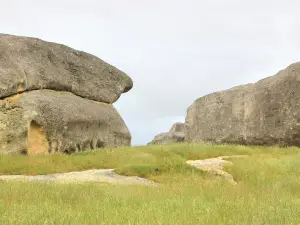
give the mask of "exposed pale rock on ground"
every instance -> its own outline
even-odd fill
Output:
[[[60,173],[56,174],[44,175],[33,176],[17,175],[4,175],[0,176],[0,181],[13,181],[32,182],[55,183],[78,183],[91,182],[108,183],[112,184],[133,185],[140,185],[153,186],[157,186],[158,184],[152,181],[142,178],[134,176],[122,176],[115,173],[113,169],[98,169],[96,170],[90,170],[78,172]]]
[[[242,155],[237,155],[235,156],[223,156],[215,158],[206,159],[200,160],[190,160],[186,162],[186,163],[199,169],[203,171],[208,172],[212,174],[220,177],[228,181],[233,184],[236,184],[236,182],[231,174],[224,171],[224,167],[227,163],[227,165],[232,165],[232,162],[226,160],[226,159],[235,158],[243,158],[248,156]]]
[[[138,185],[138,184],[150,186],[158,186],[158,183],[142,178],[134,176],[125,176],[119,175],[113,171],[115,169],[93,169],[95,170],[79,171],[72,172],[66,173],[61,173],[45,175],[30,176],[22,175],[0,175],[0,181],[12,181],[33,182],[56,183],[74,183],[95,182],[116,184],[131,185]],[[248,157],[245,155],[235,155],[233,156],[223,156],[215,158],[206,159],[200,160],[190,160],[186,162],[186,163],[199,169],[220,177],[228,181],[233,184],[237,184],[234,179],[232,175],[224,171],[224,166],[227,164],[231,165],[233,163],[225,159],[240,158]]]

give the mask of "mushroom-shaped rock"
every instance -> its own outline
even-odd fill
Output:
[[[56,152],[63,152],[67,153],[110,146],[130,145],[131,137],[129,130],[117,111],[112,105],[122,94],[130,90],[133,85],[132,79],[124,73],[95,56],[71,48],[60,44],[46,42],[39,39],[0,34],[0,153],[42,154]]]

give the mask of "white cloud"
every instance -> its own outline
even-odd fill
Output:
[[[183,121],[187,107],[197,98],[208,93],[257,80],[274,74],[279,70],[300,59],[299,29],[300,25],[299,2],[294,0],[266,0],[262,1],[256,0],[246,1],[234,0],[188,0],[184,1],[158,0],[149,1],[143,0],[112,0],[108,1],[100,0],[54,0],[50,1],[30,0],[0,0],[0,32],[14,34],[39,37],[46,40],[63,43],[72,47],[92,53],[121,69],[132,77],[134,81],[134,89],[125,95],[117,102],[116,106],[127,123],[133,135],[135,144],[141,144],[147,142],[157,133],[167,131],[175,120]]]

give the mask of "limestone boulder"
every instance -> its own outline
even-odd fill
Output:
[[[57,152],[63,152],[67,153],[110,146],[126,146],[131,144],[131,135],[126,125],[120,115],[112,105],[119,98],[121,94],[129,91],[133,85],[131,78],[121,71],[110,65],[97,57],[84,52],[75,50],[64,45],[43,41],[39,39],[0,34],[0,153],[25,154],[43,154]]]
[[[129,130],[117,111],[111,104],[103,103],[85,99],[68,92],[61,92],[49,90],[37,90],[15,95],[0,101],[0,153],[25,154],[44,154],[56,152],[61,152],[72,153],[72,152],[111,146],[130,145],[131,137]]]
[[[169,132],[160,134],[154,137],[154,139],[148,144],[169,144],[183,142],[185,141],[185,137],[187,130],[188,127],[186,123],[175,123],[172,127]]]
[[[47,89],[70,92],[81,97],[101,102],[112,103],[116,101],[122,93],[129,91],[133,85],[131,78],[124,73],[95,56],[81,51],[78,51],[64,45],[48,42],[35,38],[22,37],[4,34],[0,34],[0,98],[8,97],[18,93],[32,90]]]
[[[186,139],[191,142],[197,142],[206,141],[218,143],[226,143],[256,145],[281,145],[285,146],[290,145],[300,146],[300,63],[295,63],[273,76],[264,79],[255,83],[237,87],[224,91],[213,93],[198,99],[188,108],[186,122],[189,126]]]

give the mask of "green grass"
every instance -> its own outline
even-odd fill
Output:
[[[117,168],[117,172],[122,174],[143,176],[161,183],[160,187],[130,186],[123,186],[91,183],[81,184],[49,184],[8,182],[0,182],[0,224],[120,224],[164,225],[215,224],[300,224],[300,148],[254,147],[201,144],[197,145],[177,144],[177,145],[108,149],[91,152],[86,152],[70,155],[34,156],[30,157],[20,156],[0,156],[0,174],[44,174],[96,168]],[[185,164],[187,159],[200,159],[226,155],[237,155],[244,154],[250,156],[246,158],[232,159],[234,165],[226,168],[239,183],[234,186],[227,182],[199,171]]]
[[[80,171],[89,169],[108,168],[116,168],[119,173],[130,175],[137,175],[147,177],[151,176],[156,168],[161,172],[165,172],[169,170],[174,170],[186,169],[185,161],[191,159],[200,159],[214,157],[222,155],[249,154],[274,152],[282,153],[282,149],[276,148],[264,148],[224,145],[198,144],[174,144],[176,145],[156,146],[146,146],[131,148],[124,148],[104,149],[97,151],[92,151],[77,153],[72,155],[58,154],[46,156],[22,156],[0,155],[0,175],[11,174],[24,174],[29,175],[48,174],[61,172]],[[286,151],[293,151],[293,149]]]

